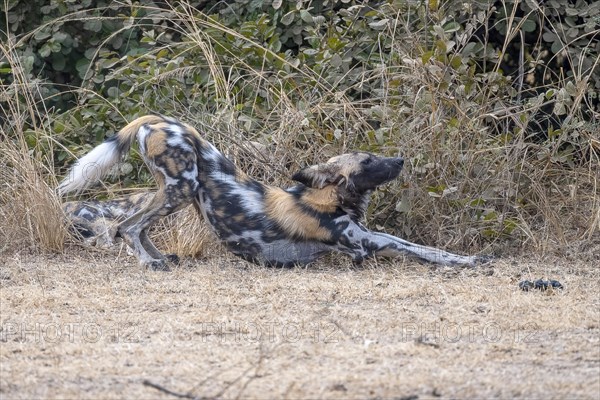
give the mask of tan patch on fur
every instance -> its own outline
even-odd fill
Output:
[[[369,154],[359,153],[349,153],[330,158],[326,163],[316,165],[308,167],[301,171],[301,175],[310,180],[309,186],[316,188],[322,188],[331,183],[348,185],[351,174],[360,172],[362,169],[361,162],[369,157]]]
[[[137,134],[139,130],[142,126],[147,124],[150,125],[158,124],[164,121],[163,117],[158,116],[154,115],[146,115],[135,120],[126,125],[123,129],[120,130],[118,134],[121,139],[126,138],[125,140]]]
[[[369,157],[369,155],[361,153],[350,153],[333,157],[328,160],[326,164],[319,167],[323,168],[327,168],[331,165],[335,165],[335,168],[333,169],[332,178],[336,178],[340,176],[344,178],[347,185],[349,177],[352,173],[356,173],[361,171],[361,162]]]
[[[233,220],[238,223],[241,223],[245,221],[246,219],[246,218],[245,214],[237,214],[233,216]]]
[[[186,130],[193,134],[195,136],[203,140],[200,134],[195,127],[192,126],[186,123],[182,123]]]
[[[305,203],[319,212],[326,213],[334,213],[339,205],[337,194],[337,185],[330,185],[320,189],[310,189],[305,192],[301,199]]]
[[[152,132],[152,134],[147,136],[146,142],[145,144],[147,157],[151,159],[162,154],[166,151],[167,147],[167,136],[165,132],[161,130],[156,130]]]
[[[216,208],[218,209],[214,210],[214,213],[218,218],[223,219],[225,216],[225,209],[223,208]]]
[[[163,192],[162,191],[165,186],[165,178],[163,174],[161,172],[153,170],[153,175],[159,189],[158,190],[159,192]]]
[[[149,124],[152,129],[155,130],[159,130],[164,131],[164,130],[169,128],[169,127],[173,126],[173,124],[165,121],[162,121],[160,122]]]
[[[175,177],[177,177],[184,170],[185,166],[184,164],[172,158],[170,158],[164,157],[163,161],[165,165],[166,169],[170,176]]]
[[[207,180],[205,183],[205,190],[209,193],[211,198],[220,198],[221,196],[221,190],[217,184],[215,184],[213,180]]]
[[[318,219],[305,213],[299,206],[299,205],[290,194],[279,188],[272,187],[267,189],[265,196],[265,209],[268,217],[275,221],[286,233],[292,237],[310,240],[325,241],[331,240],[331,232],[327,229],[321,226]]]

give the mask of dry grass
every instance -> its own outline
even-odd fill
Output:
[[[505,259],[486,269],[438,269],[411,263],[372,263],[361,269],[351,268],[345,258],[305,269],[280,270],[257,267],[232,258],[214,248],[206,262],[186,260],[182,266],[171,273],[142,272],[131,259],[122,256],[81,253],[71,248],[68,256],[47,257],[15,255],[0,264],[0,366],[0,394],[6,398],[171,398],[143,384],[144,380],[196,397],[247,398],[425,398],[442,396],[449,398],[597,398],[600,393],[600,330],[597,264],[557,259]],[[566,289],[550,293],[519,291],[518,281],[541,277],[559,279]]]
[[[210,247],[215,245],[212,233],[201,217],[194,208],[190,206],[181,211],[158,222],[153,230],[152,241],[165,250],[165,252],[179,255],[180,257],[187,256],[196,257],[207,253]]]
[[[62,250],[67,233],[59,200],[54,191],[56,180],[52,171],[54,142],[39,119],[39,113],[36,96],[39,87],[28,79],[13,49],[0,43],[0,59],[10,61],[15,81],[9,86],[0,84],[0,112],[10,118],[10,124],[0,124],[0,225],[0,253],[26,247],[47,251]],[[35,146],[30,146],[27,141],[35,143]],[[28,121],[32,129],[27,129]]]
[[[40,174],[40,162],[36,160],[26,151],[26,146],[15,148],[12,141],[4,139],[0,146],[0,151],[7,157],[0,160],[0,177],[2,181],[0,195],[0,216],[3,228],[0,233],[0,253],[13,250],[17,248],[30,247],[40,250],[53,251],[61,250],[67,234],[60,203],[51,186],[44,180],[44,176]]]

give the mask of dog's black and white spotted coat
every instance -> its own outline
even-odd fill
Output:
[[[357,263],[371,256],[395,257],[407,255],[443,265],[473,265],[486,261],[485,257],[457,255],[438,249],[412,243],[394,236],[369,230],[361,222],[372,191],[378,186],[397,178],[402,168],[404,159],[379,157],[365,152],[355,152],[334,157],[325,163],[308,167],[294,174],[292,179],[300,183],[287,189],[266,185],[248,177],[191,126],[171,118],[160,116],[146,116],[133,121],[116,135],[94,149],[76,163],[71,172],[59,186],[60,194],[81,190],[102,177],[128,150],[134,138],[139,142],[140,151],[158,183],[158,191],[138,210],[139,204],[130,206],[135,212],[128,211],[126,201],[120,214],[129,216],[116,229],[133,249],[141,264],[154,269],[166,269],[165,258],[148,239],[147,230],[158,219],[192,203],[211,226],[217,236],[232,253],[251,261],[268,265],[287,266],[310,263],[326,253],[339,252],[349,255]]]

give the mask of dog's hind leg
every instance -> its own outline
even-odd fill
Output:
[[[156,221],[184,207],[192,202],[192,195],[193,191],[190,188],[191,183],[183,181],[161,187],[152,200],[143,208],[135,214],[123,222],[119,227],[119,232],[126,242],[132,247],[134,254],[139,260],[142,266],[155,270],[168,270],[165,257],[154,245],[150,240],[148,236],[147,231]],[[172,256],[168,256],[169,261],[177,262],[177,258]]]
[[[142,245],[147,252],[151,255],[156,258],[164,258],[168,261],[174,264],[178,264],[180,260],[176,254],[167,254],[163,255],[155,246],[150,239],[148,235],[148,228],[147,228],[141,232],[140,236]]]
[[[162,216],[167,200],[164,191],[159,191],[151,201],[143,208],[135,214],[124,221],[120,224],[118,229],[120,234],[128,245],[133,249],[134,254],[138,259],[141,265],[156,270],[167,270],[163,255],[152,245],[148,250],[142,243],[150,240],[145,238],[143,232]]]

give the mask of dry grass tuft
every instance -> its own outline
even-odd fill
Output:
[[[181,257],[191,256],[192,257],[198,257],[205,256],[210,248],[215,246],[219,247],[210,229],[197,212],[194,207],[190,206],[183,210],[165,218],[158,222],[153,229],[152,239],[154,243],[166,252],[176,254]]]
[[[28,248],[45,251],[61,251],[67,234],[60,202],[54,191],[56,181],[53,172],[53,142],[50,135],[45,131],[41,122],[45,114],[39,111],[35,94],[38,89],[36,85],[28,80],[23,72],[18,58],[11,53],[11,49],[0,44],[0,54],[10,61],[15,81],[9,86],[0,86],[0,99],[5,99],[0,104],[0,109],[11,121],[10,125],[0,124],[0,214],[2,229],[0,233],[0,253]],[[33,123],[33,129],[25,130],[25,119]]]
[[[2,187],[0,191],[0,216],[2,223],[0,253],[27,248],[45,251],[61,251],[67,234],[64,217],[59,200],[53,190],[54,185],[49,185],[44,179],[46,175],[41,172],[40,162],[31,158],[29,154],[23,154],[19,148],[15,148],[9,140],[4,140],[0,145],[0,150],[3,154],[3,159],[0,163],[0,178],[2,182]]]

